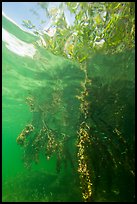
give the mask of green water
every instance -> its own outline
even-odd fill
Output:
[[[64,201],[73,202],[83,201],[78,171],[77,150],[77,132],[81,120],[80,107],[80,102],[75,96],[80,94],[83,88],[81,84],[84,80],[85,75],[77,63],[56,56],[50,53],[36,43],[39,39],[37,37],[25,32],[4,17],[2,17],[3,36],[2,49],[2,198],[3,202],[17,202],[21,201],[28,202],[34,201],[43,202],[53,201],[62,202]],[[91,176],[93,184],[93,201],[134,201],[135,188],[134,185],[134,139],[134,114],[135,110],[134,105],[134,54],[134,49],[123,53],[109,56],[97,53],[87,62],[88,70],[88,77],[93,81],[88,88],[89,94],[87,98],[89,105],[89,117],[87,122],[91,125],[90,135],[91,145],[86,151],[88,156],[89,166],[91,170]],[[38,104],[45,104],[46,115],[48,127],[57,133],[59,143],[63,138],[62,133],[70,137],[69,141],[63,144],[65,147],[64,158],[58,173],[57,166],[58,159],[55,151],[49,160],[41,150],[38,162],[31,162],[24,166],[24,148],[17,144],[16,140],[19,135],[27,124],[31,122],[32,118],[36,117],[34,122],[41,121],[40,116],[36,114],[35,116],[26,102],[26,98],[31,95],[34,95]],[[58,103],[58,92],[61,99],[61,106],[57,106],[57,111],[51,108],[53,93],[57,98],[55,102]],[[38,130],[42,124],[36,124]],[[64,125],[64,121],[69,122]],[[31,159],[31,151],[29,155]]]

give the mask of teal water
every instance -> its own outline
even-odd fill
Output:
[[[85,79],[85,75],[77,63],[54,55],[39,45],[37,37],[25,32],[18,27],[3,16],[2,21],[3,32],[2,51],[2,201],[17,202],[22,201],[26,202],[37,201],[47,202],[54,201],[61,202],[65,201],[72,202],[83,201],[81,189],[81,185],[78,172],[77,143],[79,126],[82,120],[80,110],[80,100],[77,98],[83,90],[82,84]],[[88,76],[92,83],[87,88],[89,94],[87,98],[89,105],[88,110],[89,114],[86,122],[91,125],[90,134],[90,143],[86,150],[89,171],[93,185],[92,188],[93,193],[92,198],[94,202],[103,201],[134,201],[135,191],[134,182],[135,178],[134,161],[135,156],[134,143],[135,139],[134,126],[135,100],[134,96],[135,68],[134,60],[135,54],[133,49],[120,54],[110,55],[105,55],[101,53],[97,53],[87,62],[88,72]],[[17,138],[28,124],[32,124],[35,128],[33,133],[25,139],[19,141],[21,145],[17,144]],[[48,132],[44,133],[43,126]]]

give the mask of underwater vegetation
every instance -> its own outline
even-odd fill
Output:
[[[109,60],[106,55],[100,55],[100,64],[102,59],[104,66],[104,71],[101,77],[101,70],[90,68],[92,62],[96,68],[99,64],[95,56],[92,61],[87,64],[92,72],[92,76],[88,71],[88,78],[82,84],[79,80],[79,92],[77,86],[73,81],[69,85],[62,87],[66,80],[64,74],[64,79],[52,86],[52,90],[46,101],[46,95],[44,96],[46,87],[33,94],[26,99],[32,113],[32,122],[26,126],[17,138],[17,143],[24,147],[24,155],[23,160],[27,168],[30,168],[32,162],[38,163],[40,151],[44,154],[48,161],[54,155],[56,158],[56,169],[58,175],[63,167],[64,170],[70,166],[70,172],[65,176],[69,176],[71,170],[75,175],[79,174],[79,182],[82,190],[81,194],[85,201],[97,201],[101,199],[104,201],[134,201],[134,180],[135,176],[134,157],[134,84],[133,78],[128,76],[129,71],[134,72],[134,67],[132,63],[134,60],[134,51],[130,52],[111,56],[111,61],[117,59],[118,66],[113,64],[116,71],[121,67],[119,74],[110,80],[108,78],[113,76],[111,72],[106,74],[105,70],[109,66]],[[123,63],[120,59],[126,60],[128,54],[129,60],[129,65],[126,71],[123,68]],[[71,95],[67,95],[65,90],[71,89]],[[72,79],[74,73],[71,71]],[[70,103],[70,98],[74,103]],[[124,77],[119,78],[120,74]],[[91,80],[94,85],[91,86]],[[91,101],[94,97],[94,103]],[[126,188],[130,185],[130,189]],[[51,99],[50,104],[48,99]],[[40,98],[42,95],[42,101]]]

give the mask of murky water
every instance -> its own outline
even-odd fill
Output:
[[[67,201],[71,202],[82,201],[81,182],[78,171],[79,162],[77,154],[78,152],[78,133],[80,124],[84,120],[90,125],[89,136],[90,141],[85,148],[87,156],[86,158],[92,182],[92,195],[93,201],[134,201],[134,175],[134,114],[135,110],[134,103],[134,54],[134,50],[128,51],[124,53],[109,56],[98,53],[93,56],[91,60],[87,62],[88,70],[88,76],[92,83],[87,87],[88,95],[86,99],[88,103],[88,119],[83,119],[80,110],[81,105],[78,99],[83,89],[82,83],[85,81],[85,74],[80,68],[78,64],[52,54],[37,43],[39,40],[37,37],[25,32],[4,17],[2,17],[2,26],[3,28],[2,39],[2,130],[2,201],[17,202],[22,201],[27,202],[36,201],[40,202],[57,201]],[[30,128],[35,129],[29,136],[26,131]]]

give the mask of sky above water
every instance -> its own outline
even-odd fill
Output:
[[[2,2],[2,10],[6,16],[7,16],[11,19],[22,28],[25,30],[27,29],[25,28],[24,28],[22,24],[23,24],[23,20],[31,20],[32,24],[34,24],[39,30],[48,29],[50,25],[51,21],[52,20],[47,17],[46,18],[45,12],[37,3],[39,2]],[[65,10],[65,14],[67,22],[70,26],[72,24],[74,20],[74,16],[72,16],[68,10]],[[61,2],[49,2],[48,6],[50,7],[48,8],[57,7],[58,7],[60,3]],[[33,10],[34,10],[40,15],[38,16],[34,15],[32,11]],[[43,24],[40,23],[41,20],[45,20],[45,23]]]

